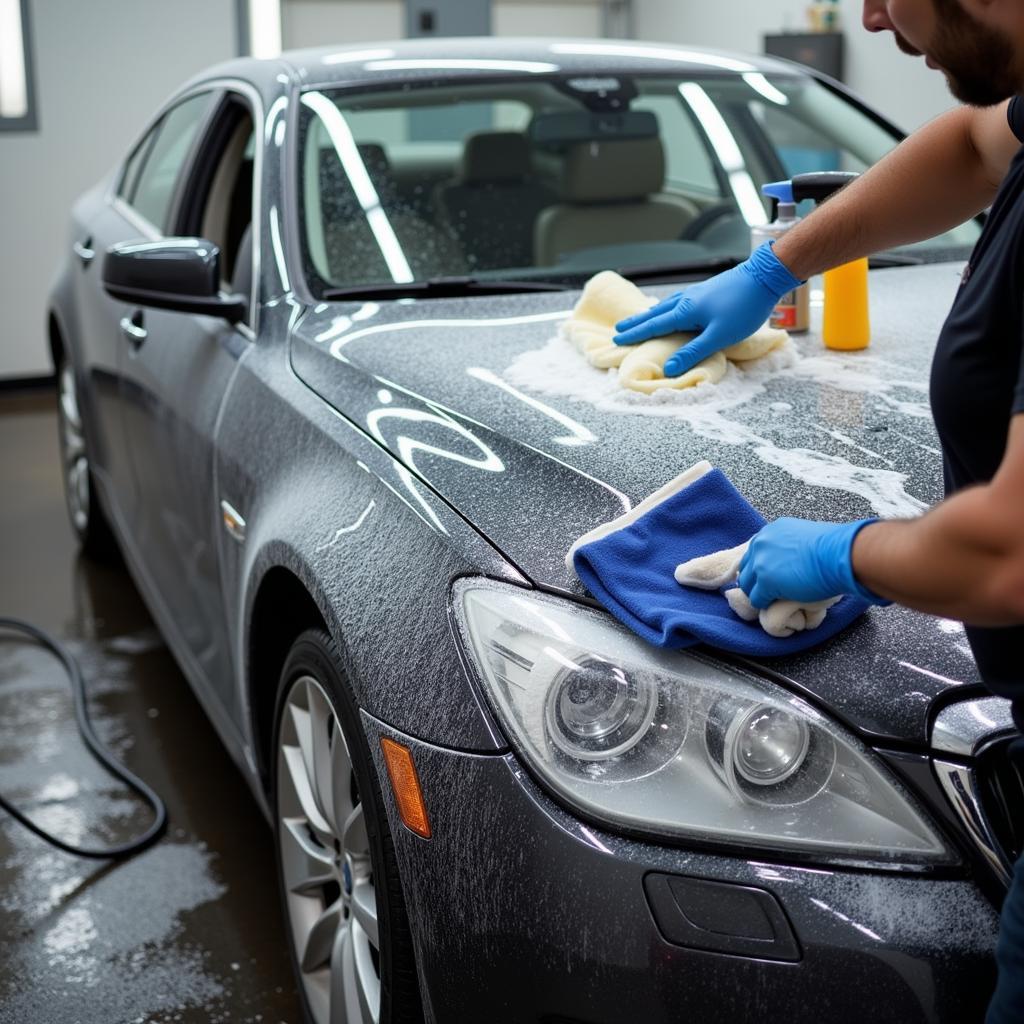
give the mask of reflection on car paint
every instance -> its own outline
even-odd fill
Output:
[[[264,130],[265,142],[269,142],[272,135],[276,119],[286,111],[288,100],[286,96],[280,96],[272,103],[267,112],[264,123]]]
[[[376,503],[372,498],[354,522],[348,525],[338,528],[335,532],[331,540],[317,547],[316,551],[321,551],[331,547],[339,541],[341,537],[347,534],[353,533],[360,529],[372,510],[376,507]]]
[[[364,302],[358,311],[348,315],[341,315],[332,319],[330,326],[320,333],[314,336],[313,340],[317,342],[326,342],[338,337],[346,332],[354,323],[371,318],[380,310],[379,304],[374,302]],[[316,308],[314,312],[322,312],[327,308],[326,304],[322,304]]]
[[[585,426],[549,405],[513,387],[492,371],[481,367],[468,367],[466,373],[471,377],[500,388],[507,393],[559,423],[570,431],[570,435],[551,438],[554,443],[569,446],[577,446],[592,443],[598,440],[597,436]]]
[[[275,261],[282,290],[286,293],[292,291],[283,249],[278,208],[275,203],[269,207],[268,214],[271,240]]]
[[[678,48],[658,47],[612,42],[607,43],[599,42],[574,42],[552,43],[549,48],[551,52],[556,54],[617,57],[630,57],[688,63],[741,73],[756,71],[756,67],[750,63],[721,55]]]
[[[560,311],[501,318],[491,318],[427,319],[375,325],[355,332],[334,342],[331,347],[330,354],[338,358],[343,347],[354,341],[374,334],[386,332],[391,333],[406,330],[446,328],[467,328],[472,329],[491,328],[545,322],[553,322],[567,319],[571,310],[558,310]]]
[[[395,56],[395,50],[388,48],[379,48],[355,51],[343,51],[327,55],[321,59],[321,63],[328,66],[350,63],[363,63],[368,61],[385,59]]]
[[[430,59],[384,59],[367,62],[366,67],[369,71],[439,70],[470,70],[508,72],[521,72],[529,74],[552,73],[559,70],[557,65],[545,62],[506,60],[448,58],[434,58]]]

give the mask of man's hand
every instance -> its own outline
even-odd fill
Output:
[[[656,337],[680,331],[699,332],[693,339],[681,347],[665,364],[664,372],[667,377],[679,376],[716,352],[748,337],[760,328],[769,317],[780,297],[801,284],[776,257],[770,243],[765,243],[740,265],[665,299],[650,309],[618,323],[614,343],[621,345],[631,345]]]
[[[852,594],[876,604],[887,603],[863,587],[854,576],[851,554],[855,537],[862,528],[877,520],[869,519],[846,524],[825,523],[789,518],[782,518],[766,526],[754,536],[740,565],[739,584],[755,608],[764,609],[780,598],[810,603],[842,594]]]

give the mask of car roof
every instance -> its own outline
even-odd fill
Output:
[[[535,38],[449,37],[374,42],[347,46],[328,46],[287,51],[272,59],[240,58],[210,68],[200,77],[238,77],[262,85],[282,73],[301,86],[327,86],[403,78],[470,77],[491,74],[530,76],[539,73],[568,73],[673,74],[800,73],[800,69],[786,61],[748,54],[653,42],[596,38],[539,39]]]

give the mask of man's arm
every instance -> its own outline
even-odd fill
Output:
[[[1015,153],[1022,145],[1008,126],[1007,101],[990,108],[959,107],[944,114],[909,136],[894,150],[775,243],[774,250],[780,261],[800,280],[830,268],[874,252],[936,236],[975,215],[990,205]]]
[[[1007,450],[997,475],[990,483],[969,489],[951,497],[917,520],[878,522],[862,528],[852,544],[852,569],[858,581],[870,590],[886,598],[921,611],[984,626],[1000,626],[1024,623],[1024,413],[1012,419]]]

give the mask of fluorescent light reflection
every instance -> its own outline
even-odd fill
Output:
[[[330,351],[335,358],[342,358],[341,351],[345,346],[358,339],[380,333],[441,328],[467,328],[476,330],[530,323],[536,323],[563,320],[570,314],[569,309],[555,312],[500,318],[446,319],[427,319],[375,325],[360,329],[345,337],[335,340]]]
[[[250,53],[257,58],[272,58],[280,55],[282,47],[281,8],[280,0],[248,0],[248,10]]]
[[[553,437],[555,443],[567,446],[578,446],[588,444],[597,440],[596,435],[586,427],[553,407],[513,387],[490,370],[480,367],[470,367],[465,371],[469,376],[497,387],[563,426],[570,432],[568,436]]]
[[[384,210],[345,118],[332,101],[318,91],[303,94],[302,102],[317,114],[324,126],[347,175],[392,278],[396,282],[412,282],[414,277],[394,230]]]
[[[746,84],[768,101],[778,105],[789,105],[789,100],[788,96],[767,80],[761,72],[748,72],[741,75]]]
[[[23,27],[21,17],[20,0],[0,0],[0,118],[21,118],[28,114],[27,80],[24,59]]]
[[[367,70],[382,71],[411,70],[469,70],[538,73],[551,73],[559,70],[558,66],[553,63],[506,60],[437,58],[433,59],[409,59],[377,60],[366,63]]]
[[[290,280],[288,275],[281,235],[278,209],[276,205],[272,205],[269,209],[268,214],[272,247],[279,276],[283,291],[287,293],[291,291]]]
[[[355,51],[344,51],[328,55],[321,60],[324,65],[335,65],[385,59],[393,57],[395,53],[394,49],[380,48],[376,49],[367,49]]]
[[[766,224],[768,220],[758,191],[746,169],[742,154],[736,141],[720,112],[703,87],[693,81],[679,85],[679,91],[703,127],[720,162],[727,174],[730,186],[737,204],[747,223],[752,226]]]
[[[687,63],[736,72],[747,72],[754,71],[755,67],[749,63],[720,55],[682,49],[611,43],[573,43],[554,43],[549,48],[553,53],[579,55],[590,55],[620,57],[633,57]]]

